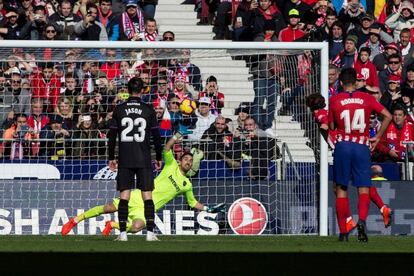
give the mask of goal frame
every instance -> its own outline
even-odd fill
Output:
[[[191,41],[157,42],[103,41],[47,41],[2,40],[0,48],[74,48],[97,49],[101,48],[106,49],[137,49],[157,48],[160,49],[182,48],[201,49],[252,49],[285,50],[321,50],[320,78],[321,88],[320,93],[328,100],[328,81],[329,59],[328,53],[329,47],[327,42],[235,42],[225,41],[195,42]],[[320,134],[319,138],[320,142],[320,164],[319,168],[320,178],[319,207],[319,236],[328,236],[328,145]]]

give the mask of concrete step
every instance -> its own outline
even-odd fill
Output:
[[[292,150],[290,147],[289,149],[294,160],[295,160],[295,157],[300,157],[298,156],[305,157],[314,157],[314,155],[313,151],[309,149],[310,150],[303,151],[305,150]]]
[[[278,131],[277,134],[278,137],[289,137],[289,141],[291,137],[304,137],[304,135],[305,131],[301,129],[299,130],[288,130]]]
[[[276,129],[277,131],[286,130],[295,130],[295,129],[299,130],[301,129],[301,125],[298,123],[278,123],[280,124],[276,124]]]
[[[189,19],[197,19],[197,15],[195,12],[191,11],[159,11],[157,8],[156,13],[156,19],[182,19],[180,20]]]
[[[167,24],[169,25],[161,25],[159,28],[161,33],[162,32],[169,30],[174,32],[175,33],[187,34],[188,35],[205,33],[208,34],[212,34],[212,26],[198,26],[196,25],[191,28],[188,27],[190,26],[184,25],[173,25]]]
[[[225,101],[225,105],[224,106],[228,107],[226,108],[230,108],[234,109],[238,108],[241,102],[252,102],[254,98],[253,96],[246,96],[242,98],[240,96],[239,99],[236,103],[236,101]]]
[[[177,5],[169,2],[172,2],[168,0],[169,1],[165,1],[165,3],[159,3],[156,8],[156,18],[160,12],[172,12],[176,13],[187,12],[191,12],[195,13],[194,10],[194,5]]]
[[[252,89],[253,91],[253,84],[252,82],[244,81],[235,82],[219,81],[218,79],[218,86],[220,91],[220,89],[233,88],[237,88]]]
[[[193,18],[186,18],[182,19],[176,18],[158,18],[156,19],[158,27],[159,26],[180,25],[186,25],[189,27],[195,26],[197,24],[198,20],[199,19]]]
[[[170,5],[174,4],[175,5],[186,6],[190,6],[194,8],[194,4],[180,5],[185,1],[183,0],[160,0],[157,7],[157,10],[159,6],[165,4],[163,5],[167,4]]]
[[[303,137],[294,136],[290,137],[280,137],[281,142],[296,144],[303,144],[305,145],[309,140],[309,138],[307,137]]]
[[[220,86],[220,81],[222,81],[224,80],[228,82],[237,82],[241,80],[244,82],[244,81],[248,81],[246,80],[251,76],[248,74],[241,74],[243,75],[237,74],[225,74],[217,75],[219,74],[209,72],[207,73],[202,70],[201,73],[203,81],[204,80],[206,80],[210,75],[214,75],[218,80]]]
[[[288,142],[288,146],[290,150],[302,150],[307,151],[311,150],[312,152],[312,149],[308,146],[305,144],[289,143]]]
[[[194,59],[194,57],[191,61],[198,66],[201,67],[201,66],[208,67],[214,66],[215,68],[219,68],[223,67],[230,68],[234,67],[239,68],[246,68],[247,70],[246,64],[244,61],[232,60],[231,58],[227,59]]]
[[[209,73],[213,74],[213,73],[229,75],[237,75],[235,74],[242,75],[247,75],[248,73],[248,68],[244,67],[208,67],[206,66],[202,68],[203,74],[207,74]]]

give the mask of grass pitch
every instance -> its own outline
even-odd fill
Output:
[[[338,243],[337,237],[301,236],[159,236],[161,242],[146,242],[143,236],[129,236],[129,242],[114,242],[115,236],[106,237],[100,236],[82,236],[0,236],[0,252],[66,252],[70,253],[85,252],[204,252],[264,252],[289,252],[293,253],[312,252],[350,252],[395,253],[414,253],[414,237],[408,236],[369,236],[369,243],[359,243],[355,236],[350,237],[349,242]]]

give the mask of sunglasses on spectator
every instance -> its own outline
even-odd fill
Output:
[[[165,86],[168,84],[165,82],[159,82],[158,85],[161,86]]]
[[[175,39],[172,37],[164,37],[163,40],[166,41],[172,41]]]
[[[181,103],[179,102],[173,101],[175,102],[171,102],[169,103],[179,105]]]
[[[28,121],[24,120],[18,120],[17,123],[26,123]]]
[[[46,33],[56,33],[56,31],[54,30],[49,30],[51,29],[47,30],[46,29]]]
[[[401,62],[399,61],[390,61],[387,63],[392,64],[398,64]]]
[[[13,80],[10,82],[18,84],[21,83],[21,80]]]

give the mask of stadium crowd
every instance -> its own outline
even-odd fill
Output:
[[[203,82],[199,66],[191,62],[190,49],[170,50],[137,49],[133,51],[68,49],[63,51],[47,48],[40,50],[13,48],[0,68],[0,119],[3,139],[1,155],[9,159],[49,157],[56,159],[64,158],[105,158],[105,140],[113,108],[127,97],[126,87],[129,79],[136,75],[147,85],[142,100],[153,105],[159,121],[161,134],[165,140],[176,131],[182,132],[190,142],[183,146],[196,147],[205,150],[205,159],[224,159],[231,168],[238,168],[246,154],[258,164],[260,160],[274,157],[270,152],[277,152],[272,125],[276,111],[277,96],[284,99],[279,115],[298,115],[296,97],[302,96],[318,61],[317,55],[309,50],[303,54],[280,57],[261,55],[249,58],[250,70],[254,76],[255,100],[250,104],[242,103],[236,111],[237,119],[232,122],[221,115],[225,96],[219,89],[217,77],[211,76]],[[268,0],[198,1],[194,2],[199,12],[200,24],[213,24],[216,40],[229,39],[236,41],[292,42],[297,41],[327,41],[329,45],[329,91],[331,96],[341,91],[338,76],[341,69],[352,67],[358,71],[358,88],[371,94],[394,114],[393,121],[373,156],[375,161],[404,160],[406,145],[401,142],[413,139],[414,69],[414,40],[413,36],[414,8],[412,2],[396,0],[383,1]],[[0,0],[0,39],[38,40],[161,41],[175,41],[175,34],[169,30],[159,35],[155,17],[157,0],[126,0],[122,2],[106,0],[86,1]],[[189,115],[181,113],[180,106],[184,99],[197,100],[197,111]],[[371,130],[374,134],[381,123],[381,118],[372,117]],[[276,149],[263,155],[262,149]],[[266,110],[261,109],[266,98]],[[262,177],[267,172],[255,172]],[[177,146],[176,153],[184,150]]]

